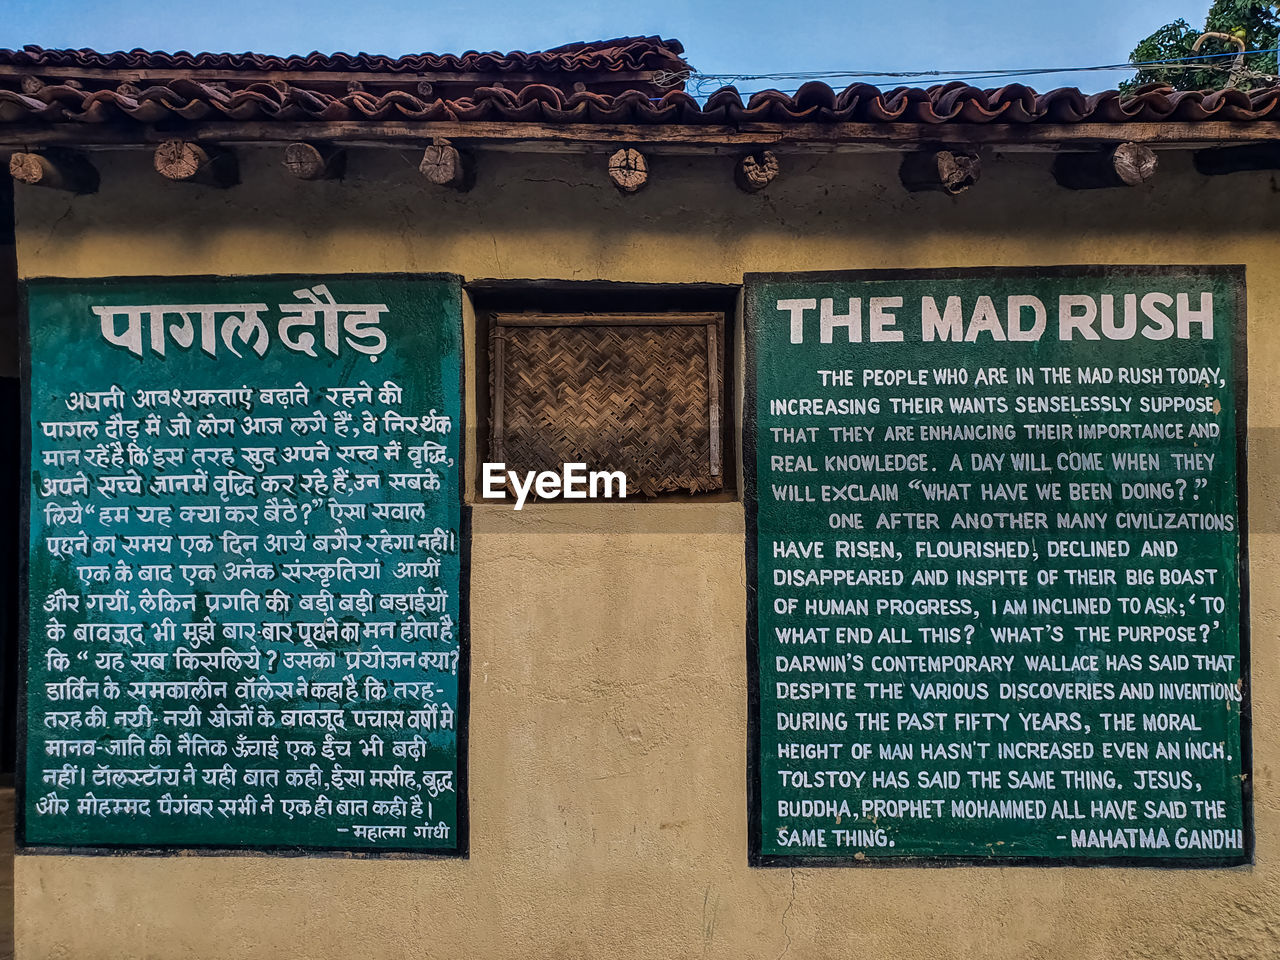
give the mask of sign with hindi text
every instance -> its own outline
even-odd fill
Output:
[[[27,284],[29,449],[24,752],[19,838],[31,847],[283,848],[466,853],[467,533],[462,504],[462,342],[459,280],[444,276],[338,276],[33,280]]]

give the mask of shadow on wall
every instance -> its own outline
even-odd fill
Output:
[[[982,180],[961,197],[903,190],[897,153],[786,155],[780,176],[764,191],[746,196],[733,182],[731,157],[656,156],[647,189],[624,197],[610,184],[601,155],[485,153],[478,159],[476,187],[467,193],[426,189],[412,150],[352,148],[344,180],[299,182],[282,171],[278,148],[239,148],[242,184],[227,191],[170,183],[156,174],[145,151],[95,153],[104,185],[97,195],[73,197],[54,190],[21,189],[18,198],[24,274],[93,276],[153,272],[149,264],[164,264],[164,272],[197,274],[247,272],[246,265],[265,254],[271,271],[450,270],[475,278],[540,278],[733,282],[750,271],[1009,262],[1095,263],[1101,237],[1125,242],[1124,262],[1167,262],[1171,236],[1202,250],[1177,253],[1183,262],[1222,262],[1223,238],[1272,230],[1273,187],[1264,173],[1208,178],[1195,172],[1190,151],[1162,151],[1159,175],[1139,188],[1069,191],[1054,184],[1049,156],[1037,153],[992,153]],[[180,222],[171,217],[176,205],[185,212]]]

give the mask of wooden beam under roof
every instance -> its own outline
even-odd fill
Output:
[[[190,142],[283,144],[299,140],[335,141],[351,145],[405,147],[424,146],[439,136],[474,148],[542,152],[612,152],[627,144],[665,153],[734,153],[763,148],[801,152],[905,151],[930,146],[996,147],[1006,151],[1050,151],[1112,146],[1131,141],[1155,149],[1196,149],[1280,139],[1280,121],[1033,124],[804,123],[678,124],[568,124],[444,121],[357,121],[213,121],[181,125],[181,138]],[[173,131],[123,122],[108,124],[73,123],[0,123],[0,146],[26,149],[49,145],[102,146],[154,145],[177,136]]]
[[[205,143],[196,143],[181,139],[169,139],[160,144],[154,152],[153,163],[155,170],[167,179],[174,182],[205,185],[223,189],[239,184],[238,160],[231,151],[217,145]]]
[[[1097,151],[1077,153],[1062,152],[1055,157],[1052,169],[1053,176],[1060,186],[1075,190],[1138,186],[1147,182],[1155,175],[1158,165],[1158,156],[1146,145],[1128,142],[1114,148]]]
[[[8,169],[13,180],[30,185],[62,190],[77,194],[91,194],[98,190],[100,179],[99,172],[89,159],[81,153],[54,147],[39,153],[14,152],[9,158]]]

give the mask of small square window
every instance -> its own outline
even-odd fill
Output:
[[[565,462],[584,462],[589,470],[621,470],[626,474],[628,494],[709,493],[724,489],[724,313],[519,313],[495,312],[490,330],[491,460],[505,462],[509,471],[559,471]]]

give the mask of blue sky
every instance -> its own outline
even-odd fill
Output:
[[[994,69],[1078,66],[1124,62],[1137,40],[1178,16],[1200,26],[1210,0],[1059,0],[935,0],[775,2],[756,0],[669,0],[649,6],[621,1],[551,4],[489,0],[483,3],[422,0],[217,0],[210,2],[131,0],[0,0],[0,46],[91,47],[100,50],[133,49],[289,53],[346,51],[390,54],[462,52],[469,49],[534,50],[576,40],[657,34],[682,40],[689,60],[704,74],[726,75],[848,71],[947,70],[969,77]],[[1128,74],[1114,71],[1030,77],[1023,81],[1042,90],[1066,84],[1096,91],[1114,86]],[[800,80],[742,81],[737,85],[744,91],[772,86],[792,90]],[[882,79],[881,86],[933,81]],[[974,80],[977,86],[1001,85],[998,79]]]

